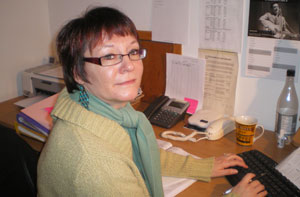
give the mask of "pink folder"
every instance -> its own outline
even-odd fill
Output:
[[[56,102],[58,96],[58,92],[57,94],[51,96],[44,99],[25,108],[20,111],[36,122],[41,125],[49,131],[50,131],[53,125],[51,116],[50,115],[51,112]]]

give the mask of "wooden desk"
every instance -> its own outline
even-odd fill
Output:
[[[264,135],[259,139],[255,143],[253,146],[247,147],[236,144],[235,137],[235,132],[230,133],[221,139],[214,141],[202,140],[195,143],[190,141],[186,142],[174,141],[163,138],[160,137],[160,133],[166,129],[154,126],[155,133],[157,138],[167,141],[171,142],[175,146],[180,147],[184,149],[188,152],[198,156],[204,158],[215,156],[220,156],[226,153],[238,153],[250,150],[255,149],[259,150],[275,160],[275,161],[279,162],[283,159],[296,148],[294,145],[290,145],[286,146],[282,149],[277,148],[277,142],[275,133],[270,131],[265,131]],[[177,196],[179,196],[222,196],[222,193],[227,189],[231,187],[225,178],[214,178],[211,182],[207,183],[198,181]],[[186,134],[192,133],[187,129],[183,128],[185,122],[181,121],[171,130],[180,131]]]
[[[180,147],[193,154],[203,158],[223,155],[223,153],[239,153],[253,149],[257,149],[274,159],[275,161],[279,162],[295,149],[297,148],[292,145],[285,146],[283,149],[278,149],[276,139],[274,132],[266,131],[263,137],[256,141],[254,145],[250,147],[241,146],[236,144],[235,139],[235,133],[231,132],[220,140],[214,141],[203,140],[196,143],[190,142],[183,142],[168,140],[160,137],[161,132],[165,131],[165,129],[155,126],[153,127],[157,138],[171,142],[175,146]],[[211,182],[207,183],[198,181],[177,196],[221,196],[225,190],[231,187],[225,178],[214,178]],[[14,122],[16,119],[16,115],[20,110],[20,108],[14,105],[15,102],[24,98],[25,97],[19,97],[0,103],[0,124],[10,128],[14,129]],[[41,151],[44,144],[38,141],[22,135],[22,138],[37,151]],[[186,135],[192,131],[184,128],[184,121],[180,121],[172,130],[184,132]],[[133,107],[141,111],[142,111],[146,108],[147,104],[141,103]]]

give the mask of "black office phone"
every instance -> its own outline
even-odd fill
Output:
[[[184,116],[188,107],[189,107],[189,103],[186,101],[179,100],[175,99],[171,99],[167,96],[164,96],[164,95],[159,97],[151,103],[148,107],[144,112],[144,113],[151,123],[158,126],[165,128],[170,128],[174,126],[177,122],[184,118]]]

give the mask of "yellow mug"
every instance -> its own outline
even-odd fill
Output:
[[[239,116],[235,117],[236,131],[236,142],[240,145],[246,146],[250,146],[254,144],[253,143],[263,135],[264,131],[264,127],[261,125],[257,125],[257,121],[258,122],[256,118],[250,116],[246,116],[242,115],[243,116]],[[261,128],[261,133],[256,137],[255,138],[255,133],[257,128]]]

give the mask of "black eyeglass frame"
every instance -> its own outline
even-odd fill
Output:
[[[113,66],[122,62],[124,56],[128,56],[131,61],[136,61],[144,59],[147,55],[147,50],[144,48],[140,49],[138,49],[139,59],[131,59],[131,52],[130,52],[127,54],[110,54],[113,55],[118,56],[119,62],[109,65],[102,65],[101,59],[106,57],[107,56],[95,57],[83,57],[83,61],[99,65],[99,66],[106,67]]]

